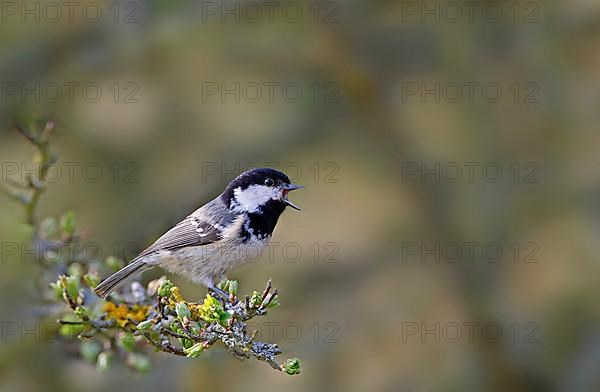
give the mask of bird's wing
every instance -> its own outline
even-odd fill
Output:
[[[223,238],[223,234],[219,225],[211,223],[198,217],[191,215],[184,219],[163,235],[149,247],[137,256],[136,259],[146,256],[160,250],[169,250],[171,251],[190,246],[199,246],[211,244]]]

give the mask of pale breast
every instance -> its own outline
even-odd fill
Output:
[[[181,275],[195,282],[209,286],[219,280],[228,272],[236,267],[249,261],[255,261],[259,259],[268,243],[268,239],[251,239],[243,242],[241,238],[236,238],[235,240],[219,241],[215,243],[202,246],[185,248],[172,252],[159,252],[156,256],[154,262],[167,271]]]

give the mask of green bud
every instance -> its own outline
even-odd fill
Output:
[[[100,283],[100,279],[97,273],[88,273],[83,276],[83,278],[85,282],[89,288],[93,289]]]
[[[259,307],[261,304],[262,293],[261,295],[258,291],[253,291],[250,301],[251,304],[255,307]]]
[[[158,289],[158,294],[161,296],[165,297],[169,297],[171,294],[171,289],[173,286],[173,284],[168,280],[164,280],[166,281],[163,281]]]
[[[74,235],[76,223],[75,219],[75,215],[72,211],[68,211],[60,217],[59,227],[61,235],[64,238],[72,237]]]
[[[223,279],[218,283],[217,284],[217,288],[218,288],[224,291],[227,291],[228,283],[229,281],[227,279]]]
[[[142,373],[148,372],[150,370],[151,366],[150,360],[145,356],[141,354],[136,353],[132,353],[128,355],[126,360],[127,364]]]
[[[114,271],[117,271],[121,269],[125,264],[123,261],[113,256],[110,256],[105,259],[105,263],[108,268]]]
[[[164,277],[150,281],[147,285],[147,295],[149,296],[153,296],[157,293],[160,286],[166,279],[165,275]]]
[[[232,280],[231,282],[230,280],[229,288],[228,292],[233,295],[236,296],[238,291],[238,283],[236,280]]]
[[[282,370],[289,375],[295,375],[300,373],[300,360],[297,358],[291,358],[293,359],[288,359],[282,366]]]
[[[184,349],[184,350],[190,348],[193,344],[193,342],[191,340],[183,338],[178,338],[179,341]]]
[[[84,325],[82,324],[64,324],[60,326],[59,333],[61,336],[66,337],[72,339],[79,335],[84,329]]]
[[[141,331],[147,331],[153,327],[154,325],[153,321],[151,320],[146,320],[141,322],[137,325],[137,329]]]
[[[83,267],[81,264],[77,263],[74,263],[70,265],[67,270],[68,274],[74,277],[80,278],[83,274]]]
[[[185,352],[187,357],[193,358],[197,357],[204,351],[204,347],[202,343],[197,343],[190,347],[191,348],[184,349],[184,353]]]
[[[126,351],[131,352],[135,346],[136,340],[133,334],[129,332],[122,334],[120,341],[121,345]]]
[[[62,300],[63,298],[63,287],[60,281],[55,281],[57,282],[50,283],[50,286],[53,291],[54,296],[56,300]]]
[[[92,341],[85,341],[81,343],[79,348],[80,354],[85,360],[92,363],[96,362],[98,356],[102,349],[101,345],[99,343]]]
[[[228,320],[232,315],[226,311],[220,301],[216,299],[209,294],[207,294],[202,305],[198,308],[200,315],[202,319],[210,323],[215,321],[220,323],[221,325],[226,326]]]
[[[268,308],[274,308],[280,306],[280,304],[278,298],[279,297],[276,297],[272,299],[267,307]]]
[[[67,276],[64,281],[65,281],[65,288],[66,286],[67,293],[71,298],[75,300],[78,299],[80,286],[79,285],[79,277]]]
[[[202,331],[202,326],[199,322],[195,321],[191,322],[188,328],[189,328],[190,332],[191,332],[196,335],[200,335]]]
[[[103,351],[98,355],[97,360],[97,366],[98,370],[102,371],[106,371],[111,365],[112,361],[112,353],[111,353],[107,351]]]
[[[46,217],[40,224],[39,231],[42,238],[47,239],[53,239],[58,237],[59,226],[57,220],[53,217]]]
[[[75,308],[74,312],[77,317],[82,320],[86,320],[89,319],[89,310],[84,306],[80,305]]]
[[[187,305],[183,302],[180,302],[176,304],[175,308],[178,318],[182,321],[187,318],[188,322],[190,317],[191,317],[191,313]]]
[[[179,323],[170,323],[169,325],[169,329],[174,332],[181,334],[184,332]]]

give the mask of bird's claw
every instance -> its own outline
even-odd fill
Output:
[[[215,293],[217,298],[218,296],[225,304],[229,299],[229,294],[222,290],[217,287],[212,286],[214,287],[208,287],[209,292]]]

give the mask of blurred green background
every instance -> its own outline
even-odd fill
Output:
[[[289,378],[256,361],[239,362],[218,348],[193,361],[154,354],[152,372],[140,376],[121,366],[102,374],[54,342],[35,342],[35,336],[5,338],[8,322],[35,329],[30,281],[36,267],[22,260],[3,260],[0,276],[0,312],[3,328],[0,356],[0,389],[40,391],[170,390],[252,391],[277,390],[394,391],[535,390],[600,391],[599,231],[600,3],[593,1],[519,1],[482,2],[470,8],[459,3],[383,1],[281,2],[270,15],[264,2],[145,1],[75,2],[72,19],[63,3],[61,18],[44,2],[1,2],[0,46],[2,182],[23,177],[33,150],[11,128],[12,121],[48,117],[56,122],[55,146],[61,171],[44,196],[39,216],[75,211],[80,225],[104,253],[130,256],[201,204],[214,197],[243,168],[267,165],[284,170],[307,188],[290,197],[303,211],[285,211],[275,233],[275,252],[230,274],[245,292],[261,287],[270,276],[280,291],[282,306],[269,314],[258,327],[263,338],[280,344],[285,355],[302,358],[302,375]],[[8,198],[0,199],[0,237],[3,243],[26,241],[21,212]],[[188,298],[201,297],[205,290],[173,276]],[[158,271],[144,275],[144,281],[161,275]],[[485,244],[493,244],[487,256],[481,252]],[[465,243],[476,249],[470,258]],[[463,255],[454,258],[457,243]],[[472,339],[467,325],[475,325]]]

